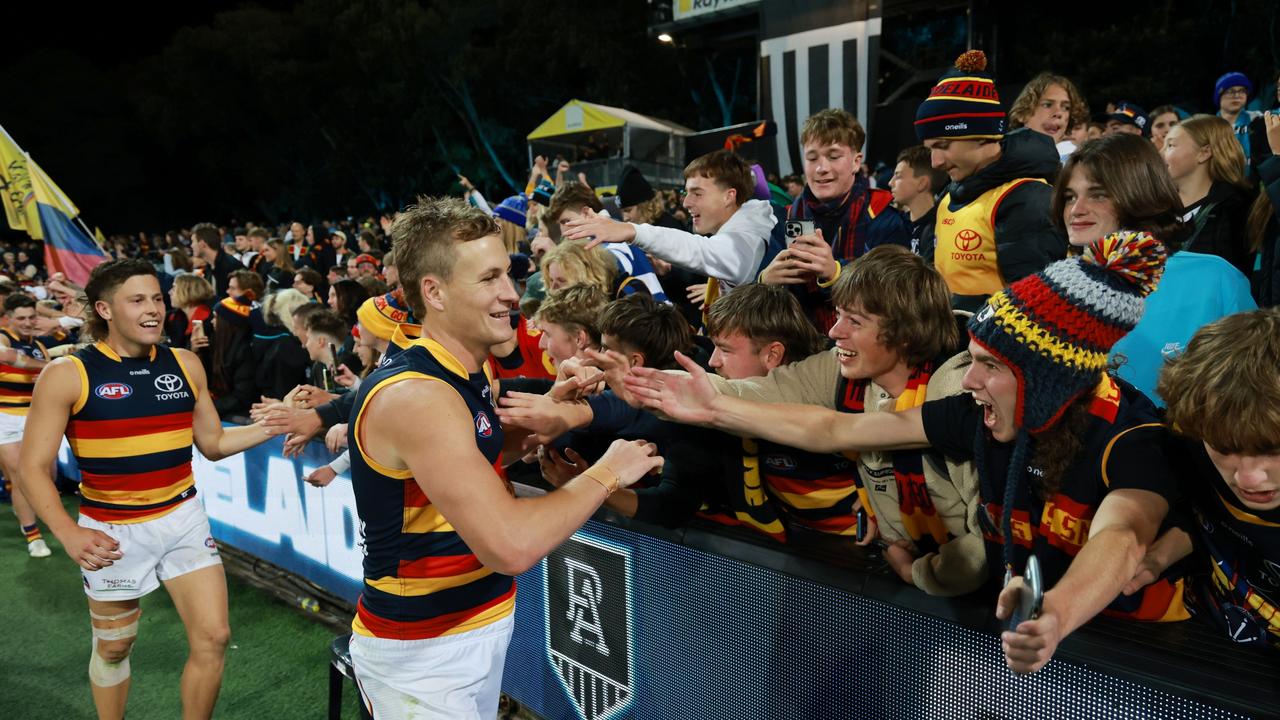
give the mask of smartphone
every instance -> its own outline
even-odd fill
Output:
[[[814,222],[810,220],[787,220],[785,226],[786,245],[790,247],[793,243],[795,239],[803,235],[810,235],[814,234],[815,230]]]
[[[335,388],[334,372],[328,365],[320,364],[319,375],[317,385],[323,390],[327,392],[333,392]]]
[[[866,510],[860,507],[856,514],[856,523],[855,538],[856,542],[860,543],[864,541],[868,530],[868,519]]]
[[[1038,560],[1034,554],[1028,557],[1023,577],[1024,584],[1018,603],[1011,614],[1007,624],[1007,629],[1014,630],[1022,622],[1038,618],[1042,609],[1044,591],[1042,574]]]

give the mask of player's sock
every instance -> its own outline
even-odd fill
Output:
[[[42,539],[42,535],[40,530],[38,524],[34,523],[32,525],[26,526],[20,526],[25,536],[28,543],[31,543]]]

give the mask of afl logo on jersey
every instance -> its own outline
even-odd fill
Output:
[[[485,413],[482,411],[476,413],[475,418],[476,431],[479,436],[486,438],[492,436],[492,427],[491,422]]]
[[[110,400],[122,399],[126,398],[132,394],[132,388],[127,384],[115,382],[100,384],[95,390],[95,395],[103,399]]]

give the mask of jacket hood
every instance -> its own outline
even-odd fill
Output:
[[[952,202],[961,205],[969,203],[990,189],[1016,179],[1025,178],[1043,179],[1050,183],[1054,182],[1060,169],[1059,155],[1052,139],[1048,136],[1027,128],[1022,128],[1007,134],[1001,142],[1002,154],[997,161],[970,176],[952,184],[950,188]]]

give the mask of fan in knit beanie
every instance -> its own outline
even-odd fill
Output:
[[[1001,140],[1006,132],[1007,110],[1001,103],[992,77],[986,72],[987,58],[981,50],[969,50],[958,57],[953,68],[945,73],[918,108],[914,125],[918,139],[922,142],[929,139],[942,138],[961,140]]]
[[[970,339],[1008,366],[1018,382],[1014,425],[1017,432],[1006,481],[1002,525],[1006,566],[1012,568],[1012,510],[1024,475],[1031,436],[1051,430],[1069,406],[1084,393],[1094,390],[1102,379],[1111,347],[1134,328],[1143,314],[1144,298],[1157,288],[1167,257],[1165,247],[1148,233],[1123,231],[1104,237],[1087,248],[1083,256],[1055,262],[1039,273],[1023,278],[992,296],[984,307],[968,321]],[[975,455],[980,475],[985,475],[985,428],[976,437]]]
[[[417,336],[421,329],[398,289],[397,290],[386,294],[376,296],[366,299],[357,310],[358,322],[378,339],[391,341],[398,326],[410,336]]]

